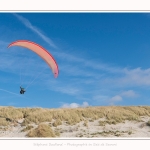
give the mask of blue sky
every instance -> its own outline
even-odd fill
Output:
[[[42,107],[47,108],[70,107],[102,106],[115,105],[150,105],[150,14],[146,13],[63,13],[0,13],[0,87],[0,105],[3,106],[26,107]],[[24,48],[16,47],[6,48],[10,43],[17,40],[29,40],[38,43],[49,51],[53,56],[58,64],[59,70],[59,76],[55,79],[47,64],[38,56],[34,53]],[[24,95],[19,95],[19,90],[20,84],[28,90]]]

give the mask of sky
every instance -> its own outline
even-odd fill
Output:
[[[116,106],[150,105],[150,13],[104,13],[100,12],[82,13],[77,12],[72,13],[52,12],[29,13],[0,13],[0,106],[28,107],[59,108],[69,107],[70,108],[94,106],[103,106],[118,105]],[[29,40],[40,45],[50,52],[57,62],[59,70],[59,74],[57,78],[54,78],[52,71],[46,63],[35,53],[25,48],[15,46],[13,47],[7,48],[10,43],[17,40]],[[20,86],[24,87],[26,91],[24,95],[20,95]]]

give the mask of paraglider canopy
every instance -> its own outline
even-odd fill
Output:
[[[36,53],[37,54],[48,64],[52,71],[55,78],[57,78],[59,73],[58,66],[55,60],[51,54],[45,49],[40,45],[36,43],[26,40],[18,40],[14,42],[12,42],[12,43],[8,45],[8,48],[12,46],[20,46],[28,49]]]

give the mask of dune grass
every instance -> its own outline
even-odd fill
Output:
[[[10,122],[12,120],[19,119],[23,118],[23,113],[18,109],[14,107],[0,107],[0,117],[7,118]]]
[[[70,108],[54,109],[34,108],[24,108],[4,107],[0,107],[0,118],[6,118],[6,122],[5,119],[2,120],[3,124],[7,124],[13,120],[24,118],[24,122],[20,125],[25,126],[34,123],[38,125],[39,124],[43,122],[50,122],[54,121],[52,125],[56,127],[62,124],[62,122],[66,122],[69,125],[73,125],[79,123],[80,121],[91,120],[93,121],[100,118],[105,118],[106,122],[100,122],[100,125],[106,124],[114,124],[122,122],[126,120],[130,120],[130,121],[134,120],[138,121],[141,115],[142,116],[150,116],[150,106],[101,106],[99,107],[76,108],[72,109]],[[87,124],[86,122],[85,125]]]
[[[143,116],[150,116],[150,106],[101,106],[97,107],[77,108],[70,109],[72,108],[53,109],[43,108],[26,108],[4,107],[0,107],[0,126],[4,126],[6,127],[11,124],[16,123],[17,126],[18,124],[17,120],[20,119],[24,119],[24,121],[20,124],[25,128],[21,131],[23,132],[27,131],[28,132],[27,136],[30,137],[55,137],[60,135],[59,131],[57,130],[57,126],[62,125],[64,122],[68,125],[74,125],[82,121],[84,126],[88,127],[89,122],[93,122],[95,120],[102,118],[102,120],[98,122],[100,126],[104,126],[107,124],[115,124],[123,122],[126,120],[133,121],[140,121],[140,117]],[[37,124],[37,128],[33,128],[33,124]],[[150,126],[150,121],[148,121],[146,125]]]
[[[150,119],[147,123],[147,126],[150,126]]]
[[[23,129],[22,128],[21,132],[25,132],[35,127],[31,126],[33,125],[28,125]]]
[[[39,124],[37,128],[30,130],[28,134],[25,136],[32,137],[55,137],[55,134],[49,125],[42,123],[43,124]]]
[[[7,119],[5,118],[0,118],[0,126],[8,126],[9,124],[9,122],[5,120]]]
[[[52,124],[55,128],[56,127],[60,125],[62,125],[62,123],[60,119],[58,119]]]

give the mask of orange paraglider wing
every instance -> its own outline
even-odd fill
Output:
[[[57,78],[57,77],[59,73],[58,66],[55,60],[51,54],[45,49],[41,46],[36,43],[26,40],[17,40],[19,41],[12,42],[12,43],[8,45],[8,48],[12,46],[20,46],[26,48],[27,48],[32,51],[39,55],[49,66],[51,68],[55,78]]]

